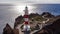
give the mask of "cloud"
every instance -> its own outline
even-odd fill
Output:
[[[42,4],[49,3],[60,3],[60,0],[0,0],[0,3],[12,3],[10,2],[15,3],[44,3]]]

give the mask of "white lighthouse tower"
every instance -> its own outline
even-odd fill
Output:
[[[25,12],[24,17],[24,23],[23,30],[25,31],[27,31],[25,30],[30,31],[29,19],[28,7],[26,5],[24,12]]]
[[[28,16],[28,7],[26,6],[24,11],[26,16],[27,14]]]
[[[28,7],[26,5],[24,12],[25,12],[24,17],[24,24],[29,24],[29,18]]]

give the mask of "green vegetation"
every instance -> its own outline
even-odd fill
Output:
[[[47,20],[43,18],[42,17],[42,16],[36,13],[37,14],[33,13],[29,15],[29,20],[34,21],[40,21],[41,22]],[[14,20],[17,22],[21,24],[24,22],[23,17],[24,16],[19,16]]]

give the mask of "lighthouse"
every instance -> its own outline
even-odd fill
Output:
[[[29,18],[28,7],[26,5],[24,12],[25,12],[24,17],[24,24],[29,24]]]
[[[28,7],[26,5],[24,12],[25,12],[24,17],[24,24],[23,28],[24,34],[30,34],[30,30],[29,19]]]

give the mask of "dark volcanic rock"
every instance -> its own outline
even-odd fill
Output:
[[[6,24],[6,26],[3,30],[3,34],[13,34],[13,30],[12,29],[9,25],[10,24]]]
[[[50,17],[54,17],[55,16],[48,12],[43,12],[41,15],[45,17],[52,18]]]
[[[23,16],[19,16],[15,19],[14,28],[19,24],[23,23]]]

